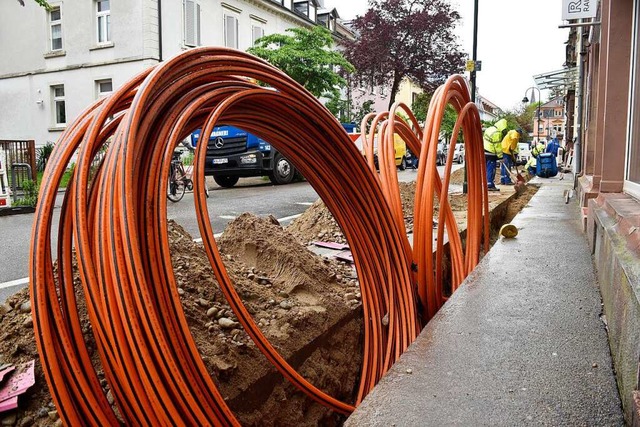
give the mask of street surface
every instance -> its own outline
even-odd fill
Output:
[[[209,177],[210,197],[207,204],[214,233],[222,232],[226,224],[242,213],[248,212],[261,216],[272,215],[278,219],[282,225],[286,225],[302,213],[318,198],[317,194],[308,182],[304,181],[281,186],[273,186],[267,178],[244,178],[233,188],[220,188]],[[34,221],[34,214],[24,214],[0,217],[0,233],[2,240],[0,247],[0,303],[15,292],[28,285],[28,267],[30,251],[31,228]],[[193,205],[193,193],[187,193],[179,203],[168,202],[167,217],[176,221],[195,239],[201,238]],[[411,169],[398,172],[399,181],[410,182],[416,179],[417,171]],[[54,212],[54,225],[58,222],[63,193],[60,193]],[[55,234],[52,238],[52,245],[56,244]],[[459,169],[462,165],[454,165],[453,170]],[[443,173],[444,167],[438,167],[439,172]]]

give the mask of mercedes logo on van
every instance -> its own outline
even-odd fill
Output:
[[[217,149],[219,149],[223,147],[224,143],[224,139],[221,137],[217,137],[215,140],[214,144]]]

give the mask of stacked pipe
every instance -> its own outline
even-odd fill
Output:
[[[197,128],[203,128],[196,151],[194,201],[203,244],[219,285],[243,328],[275,368],[308,396],[336,411],[348,415],[355,406],[334,399],[302,378],[267,340],[243,304],[223,264],[214,239],[203,187],[206,143],[216,123],[238,126],[269,141],[297,167],[323,200],[343,230],[352,250],[361,288],[364,316],[364,359],[356,404],[360,402],[419,333],[423,322],[418,313],[416,289],[428,313],[434,313],[445,298],[436,289],[440,280],[428,251],[432,248],[431,213],[434,191],[438,193],[450,240],[455,229],[446,200],[447,177],[443,184],[435,168],[434,136],[438,134],[443,105],[451,101],[461,114],[456,128],[463,130],[467,145],[470,197],[470,219],[466,256],[455,249],[456,280],[460,282],[477,260],[475,239],[482,235],[477,219],[486,214],[486,194],[482,189],[483,175],[479,121],[461,78],[453,78],[434,96],[425,130],[412,132],[409,125],[390,120],[384,133],[392,136],[397,131],[421,158],[416,206],[416,226],[413,251],[397,212],[397,196],[392,194],[392,169],[376,176],[334,117],[310,94],[280,71],[251,55],[223,48],[199,48],[188,51],[133,78],[113,94],[90,105],[60,136],[43,177],[33,232],[30,264],[32,309],[37,347],[51,394],[63,422],[68,425],[169,424],[210,425],[238,425],[237,420],[224,401],[200,357],[183,312],[170,259],[165,196],[172,153],[178,142]],[[89,356],[77,310],[78,304],[74,280],[74,256],[100,361],[118,409],[118,416],[107,400]],[[54,224],[53,208],[62,176],[73,158],[77,161],[64,197],[57,227],[56,268],[50,239]],[[95,159],[104,158],[96,169]],[[417,263],[417,275],[410,267]]]

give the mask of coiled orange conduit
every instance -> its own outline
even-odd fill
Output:
[[[477,112],[464,104],[468,96],[459,77],[437,94],[439,113],[431,114],[423,135],[413,118],[413,126],[388,120],[389,114],[377,118],[392,145],[395,129],[421,158],[421,170],[416,213],[428,217],[429,229],[416,227],[413,252],[406,237],[393,181],[395,167],[388,167],[390,151],[380,157],[386,168],[379,178],[368,155],[366,163],[334,117],[306,91],[281,72],[249,54],[222,48],[197,48],[184,53],[133,78],[112,95],[89,106],[59,138],[43,178],[32,236],[31,293],[37,347],[55,404],[65,425],[116,425],[120,422],[106,399],[84,343],[73,282],[73,255],[77,257],[80,281],[103,369],[122,417],[127,424],[162,425],[237,425],[237,420],[226,405],[200,357],[183,313],[170,260],[165,195],[171,154],[179,141],[200,126],[202,142],[207,140],[216,123],[235,125],[268,140],[300,170],[324,201],[343,230],[353,252],[361,288],[364,316],[364,357],[357,405],[416,337],[421,327],[416,305],[415,276],[423,305],[433,311],[444,299],[428,299],[439,277],[425,255],[432,246],[429,208],[434,188],[445,201],[446,189],[436,172],[432,125],[439,128],[440,107],[453,98],[467,145],[470,193],[467,256],[455,261],[459,282],[475,264],[482,230],[475,230],[487,216]],[[306,381],[273,348],[244,307],[224,267],[214,239],[203,190],[205,143],[199,143],[196,152],[195,206],[205,249],[223,292],[243,327],[274,366],[290,381],[315,400],[339,412],[349,414],[354,406],[332,398]],[[62,175],[75,154],[78,160],[64,198],[58,228],[58,275],[54,277],[51,241],[54,202]],[[446,203],[440,202],[448,230],[456,230]],[[247,79],[261,81],[277,90],[261,88]],[[92,162],[104,152],[101,166],[92,170]],[[418,274],[411,273],[411,262],[418,263]]]

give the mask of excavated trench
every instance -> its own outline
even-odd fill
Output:
[[[344,242],[341,232],[322,203],[318,202],[285,230],[273,219],[243,214],[229,225],[218,242],[227,269],[253,318],[268,339],[298,372],[317,387],[340,400],[353,404],[356,397],[362,357],[362,313],[357,276],[350,264],[318,256],[307,249],[307,243],[314,240]],[[282,426],[341,425],[346,418],[309,399],[279,374],[260,352],[239,325],[218,287],[203,249],[178,224],[170,223],[171,255],[185,314],[201,355],[228,404],[243,425],[275,425]],[[32,328],[28,327],[29,314],[23,309],[28,300],[28,290],[23,290],[9,299],[0,309],[0,363],[19,363],[37,357]],[[38,360],[36,367],[36,385],[24,396],[14,425],[52,425],[57,418]],[[512,220],[538,189],[530,184],[522,195],[501,196],[491,207],[491,244],[497,240],[500,226]],[[114,403],[99,361],[76,272],[75,282],[85,339],[101,383],[110,402]],[[407,229],[412,230],[412,184],[402,184],[401,189]],[[464,196],[454,194],[452,205],[457,212],[465,211]],[[448,256],[442,270],[449,272]]]

